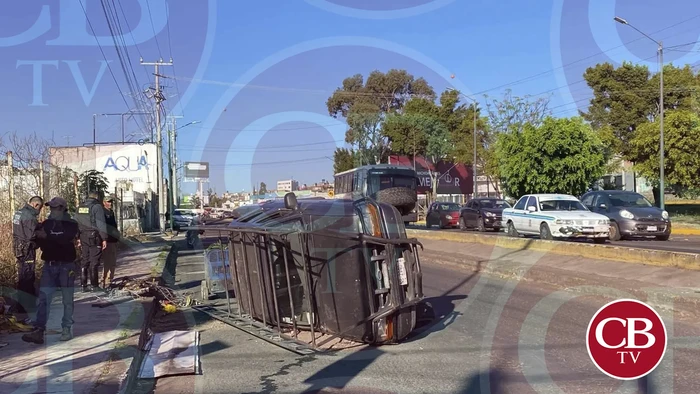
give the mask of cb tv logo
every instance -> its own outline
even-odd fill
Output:
[[[606,304],[596,312],[589,324],[587,331],[586,342],[589,355],[594,364],[604,373],[613,378],[621,380],[633,380],[641,378],[652,372],[661,362],[666,351],[667,343],[667,332],[663,321],[658,313],[652,307],[640,301],[631,299],[621,299]]]

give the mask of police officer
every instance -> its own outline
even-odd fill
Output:
[[[36,305],[35,273],[36,243],[36,231],[38,224],[38,217],[43,205],[43,199],[38,196],[33,196],[21,210],[16,211],[13,217],[13,249],[17,264],[18,270],[18,280],[17,287],[18,295],[17,300],[18,302],[16,310],[19,315],[25,315],[29,310],[33,310]]]
[[[80,227],[81,267],[81,283],[83,292],[99,289],[99,279],[98,275],[100,259],[103,251],[106,247],[107,234],[106,219],[104,210],[98,192],[90,192],[87,199],[79,206],[75,218]],[[88,277],[91,285],[88,289]]]

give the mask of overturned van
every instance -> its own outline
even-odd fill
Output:
[[[318,333],[370,344],[395,343],[407,337],[416,325],[418,305],[423,300],[422,279],[417,240],[407,238],[401,214],[395,207],[369,199],[351,200],[297,200],[291,192],[281,201],[272,201],[246,213],[228,226],[230,272],[239,313],[274,328],[281,334],[310,332],[314,346]]]

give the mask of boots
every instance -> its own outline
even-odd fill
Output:
[[[30,333],[22,335],[22,340],[26,342],[38,344],[44,344],[44,337],[45,333],[44,329],[36,329]]]
[[[72,339],[73,337],[71,330],[71,328],[64,327],[61,334],[60,341],[67,341]]]

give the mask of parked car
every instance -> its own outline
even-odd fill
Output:
[[[441,229],[450,227],[451,228],[455,228],[459,226],[460,208],[461,210],[460,204],[449,202],[435,202],[430,205],[426,218],[426,227],[430,229],[433,225],[437,225]]]
[[[629,191],[604,190],[586,193],[582,198],[582,202],[589,210],[607,216],[610,221],[610,239],[614,241],[626,238],[641,236],[653,236],[658,240],[667,241],[671,234],[671,220],[667,211],[654,206],[643,195]]]
[[[173,230],[179,232],[181,228],[193,225],[197,216],[186,210],[175,209],[173,213],[173,219],[174,223]]]
[[[463,230],[471,228],[475,228],[482,233],[488,229],[492,229],[497,232],[502,228],[502,213],[505,208],[511,208],[511,205],[506,201],[502,199],[488,198],[477,198],[471,200],[461,209],[460,214],[459,227]]]
[[[503,210],[502,219],[506,224],[507,232],[510,236],[516,237],[522,234],[538,234],[541,239],[550,240],[555,239],[590,238],[596,243],[605,243],[609,237],[610,222],[606,216],[592,212],[587,208],[574,196],[562,194],[536,194],[521,197],[513,208],[507,208]]]

